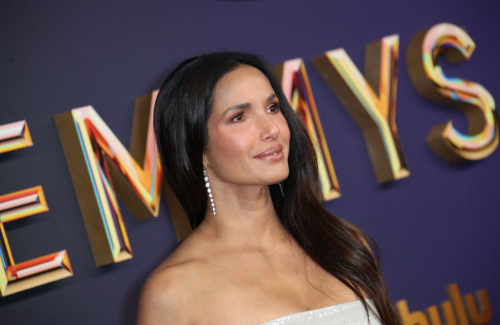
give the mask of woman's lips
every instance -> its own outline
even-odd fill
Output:
[[[282,151],[283,150],[283,146],[281,145],[277,145],[279,146],[269,148],[258,155],[253,158],[255,158],[267,161],[274,162],[282,160],[284,157],[284,155]]]

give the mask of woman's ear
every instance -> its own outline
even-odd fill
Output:
[[[206,151],[204,152],[203,153],[203,168],[206,169],[208,165],[208,159]]]

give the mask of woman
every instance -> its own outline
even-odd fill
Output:
[[[171,73],[160,89],[155,107],[154,124],[158,148],[166,178],[188,216],[194,232],[151,274],[144,285],[139,304],[137,324],[366,324],[400,324],[389,300],[378,264],[378,248],[373,240],[358,227],[326,211],[319,200],[317,163],[313,145],[302,122],[290,106],[271,67],[260,57],[245,53],[221,52],[194,57],[183,62]],[[372,256],[369,244],[375,249],[376,255]]]

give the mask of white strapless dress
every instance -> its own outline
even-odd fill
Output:
[[[307,311],[285,316],[265,322],[259,325],[381,325],[381,324],[373,313],[369,309],[370,315],[370,322],[368,322],[368,318],[361,300],[357,300],[355,301]],[[375,310],[375,308],[372,299],[366,299],[367,303]]]

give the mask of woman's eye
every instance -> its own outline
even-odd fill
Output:
[[[269,111],[273,113],[277,113],[280,109],[280,108],[279,104],[274,104],[268,108],[268,112]]]
[[[242,121],[243,119],[243,113],[239,113],[239,114],[233,117],[231,121],[234,122]]]

